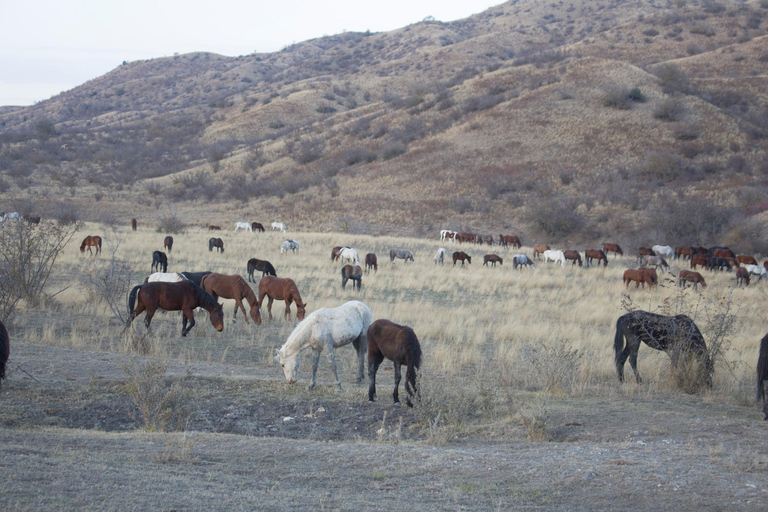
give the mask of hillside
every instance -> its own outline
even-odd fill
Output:
[[[444,23],[428,19],[388,33],[345,33],[295,44],[277,53],[231,57],[202,53],[127,63],[72,90],[27,108],[0,108],[0,188],[5,210],[43,210],[47,215],[99,219],[106,214],[132,216],[149,223],[174,214],[189,224],[224,224],[237,220],[286,221],[291,228],[433,236],[441,228],[487,232],[522,233],[526,240],[587,241],[615,238],[638,243],[726,242],[743,244],[742,250],[768,252],[763,216],[768,172],[767,1],[584,1],[543,3],[530,0],[512,0],[467,19]]]

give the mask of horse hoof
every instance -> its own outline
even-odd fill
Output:
[[[233,318],[232,321],[233,324],[236,324],[237,322],[235,318]]]
[[[310,391],[314,390],[316,386],[315,385],[311,385],[307,387],[307,390]]]
[[[397,401],[399,402],[394,402],[394,406],[399,406],[397,407],[401,406],[401,402]]]

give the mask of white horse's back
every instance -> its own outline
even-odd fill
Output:
[[[661,256],[669,258],[674,260],[675,253],[674,249],[670,246],[655,245],[651,248],[657,256]]]
[[[246,222],[236,222],[235,225],[235,231],[236,233],[239,229],[243,229],[247,231],[252,231],[252,227],[250,223]]]
[[[279,230],[285,233],[287,230],[286,225],[282,222],[272,222],[271,227],[272,225],[272,231]]]
[[[147,282],[178,282],[187,280],[184,276],[179,273],[167,273],[157,272],[150,275]]]
[[[543,254],[544,259],[545,263],[552,261],[556,263],[559,262],[563,267],[565,264],[565,257],[563,251],[553,250],[545,250]]]
[[[345,247],[340,250],[339,254],[339,258],[342,262],[348,260],[352,262],[352,264],[359,265],[360,261],[357,251],[353,248]]]

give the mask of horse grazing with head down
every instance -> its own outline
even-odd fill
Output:
[[[265,230],[264,226],[260,223],[256,222],[252,222],[251,225],[252,231],[265,232]]]
[[[582,267],[582,260],[579,252],[575,250],[564,250],[563,254],[566,260],[572,261],[572,266],[578,262],[579,267]]]
[[[173,244],[174,241],[172,236],[166,236],[164,240],[164,248],[165,248],[170,252],[172,252],[172,248]]]
[[[749,286],[750,280],[750,275],[747,269],[743,267],[739,267],[736,271],[736,283],[737,287],[742,285]]]
[[[234,232],[238,232],[238,230],[242,229],[249,232],[252,232],[252,226],[250,223],[246,222],[236,222],[235,224],[235,228]]]
[[[273,320],[271,309],[274,299],[285,301],[286,307],[284,316],[289,322],[291,319],[290,305],[295,301],[297,309],[296,317],[300,322],[304,319],[306,312],[306,303],[303,302],[298,289],[294,281],[289,278],[280,278],[272,276],[265,276],[260,279],[258,286],[259,294],[258,302],[263,305],[263,301],[265,296],[269,298],[267,307],[270,320]]]
[[[559,250],[545,250],[543,253],[544,262],[547,263],[551,261],[556,263],[560,263],[563,268],[565,266],[566,260],[564,252]]]
[[[278,230],[284,233],[288,232],[287,231],[287,228],[284,222],[273,222],[271,223],[272,231],[274,231]]]
[[[619,245],[615,243],[604,243],[603,246],[603,252],[607,255],[608,252],[612,252],[617,256],[623,256],[623,252]]]
[[[690,260],[691,258],[696,252],[694,248],[690,246],[681,246],[675,248],[675,258],[680,259],[686,259],[686,258]]]
[[[768,271],[765,266],[755,265],[745,265],[743,268],[748,271],[750,275],[758,276],[758,283],[763,279],[761,278],[768,276]]]
[[[6,378],[6,367],[7,363],[10,353],[10,340],[9,335],[6,328],[0,320],[0,385],[2,384],[2,380]]]
[[[135,231],[137,231],[137,220],[134,218],[132,218],[130,222],[132,230]]]
[[[347,247],[343,247],[339,252],[339,260],[343,263],[347,262],[353,265],[359,265],[360,261],[357,251],[353,248]]]
[[[375,253],[367,253],[365,259],[365,269],[368,273],[372,267],[377,274],[377,257]]]
[[[694,269],[699,266],[706,268],[708,265],[708,257],[704,255],[700,254],[694,254],[690,260],[690,269]]]
[[[379,319],[372,323],[367,332],[368,355],[369,397],[369,402],[374,402],[376,395],[376,389],[375,380],[377,371],[384,357],[394,362],[394,387],[393,398],[395,405],[400,405],[399,396],[399,386],[401,379],[401,365],[406,364],[406,378],[405,387],[407,394],[406,403],[409,407],[413,406],[411,397],[419,395],[416,386],[416,373],[420,366],[422,351],[417,337],[412,328],[394,323],[385,319]]]
[[[360,301],[350,301],[336,308],[322,308],[313,312],[302,322],[298,324],[282,347],[277,350],[275,361],[281,365],[286,379],[289,383],[296,383],[300,364],[300,353],[307,348],[312,348],[314,352],[311,389],[316,388],[316,377],[321,351],[327,349],[339,390],[341,389],[341,382],[338,376],[335,354],[336,348],[352,343],[358,355],[358,369],[357,384],[362,381],[364,374],[364,359],[367,348],[367,332],[372,322],[372,314],[370,309]]]
[[[462,251],[456,251],[452,254],[453,264],[455,266],[457,261],[461,261],[462,262],[462,266],[464,266],[465,261],[470,264],[471,264],[471,258],[469,255]]]
[[[349,264],[342,267],[341,271],[342,283],[341,282],[342,289],[345,289],[348,280],[353,280],[353,289],[356,285],[357,290],[361,289],[363,270],[358,264],[354,266]]]
[[[533,261],[526,255],[522,254],[518,254],[512,257],[513,265],[513,269],[517,269],[519,267],[522,269],[523,266],[529,266],[535,270],[535,265]]]
[[[434,264],[440,263],[441,267],[444,263],[444,261],[446,253],[446,249],[441,247],[436,252],[433,258]]]
[[[675,250],[670,246],[654,245],[652,248],[653,252],[658,256],[665,257],[671,259],[675,259]]]
[[[186,272],[180,272],[181,275],[188,280],[199,286],[201,285],[202,278],[206,275],[213,273],[210,271],[193,272],[189,272],[185,271]]]
[[[261,260],[254,258],[248,259],[247,266],[248,280],[255,283],[254,272],[257,271],[262,271],[262,277],[267,275],[276,277],[276,271],[274,267],[269,261],[265,260]]]
[[[167,255],[161,251],[157,250],[152,252],[152,264],[151,269],[153,272],[156,270],[166,273],[167,272],[168,262]]]
[[[495,254],[488,254],[484,256],[484,261],[483,266],[485,266],[490,262],[492,267],[495,267],[495,264],[498,263],[503,266],[503,259],[497,255]]]
[[[595,249],[585,250],[585,259],[588,266],[591,266],[593,260],[597,260],[597,265],[599,266],[601,260],[605,267],[608,263],[607,256],[603,250]]]
[[[294,254],[299,252],[299,244],[296,240],[286,239],[281,245],[280,250],[280,254],[288,253],[292,251]]]
[[[209,231],[217,230],[221,230],[221,227],[217,225],[209,225],[208,228]]]
[[[91,248],[94,247],[95,249],[95,255],[99,255],[101,253],[102,243],[102,237],[95,235],[90,235],[85,237],[80,246],[80,252],[84,253],[87,247],[89,254],[93,254]]]
[[[410,260],[414,264],[414,258],[411,251],[404,249],[394,248],[390,250],[390,261],[392,262],[396,259],[403,259],[405,264]]]
[[[658,282],[655,270],[646,268],[640,268],[638,269],[626,269],[623,275],[623,282],[625,283],[627,290],[631,281],[636,282],[636,289],[642,284],[644,290],[645,284],[649,284],[649,289],[653,288]]]
[[[546,244],[536,244],[533,248],[533,259],[537,259],[537,256],[540,260],[544,252],[548,250],[552,250],[550,246]]]
[[[212,252],[214,248],[216,248],[218,252],[223,253],[224,251],[224,243],[222,239],[220,238],[210,238],[208,243],[209,247],[209,252]]]
[[[735,259],[739,262],[739,263],[744,264],[758,265],[758,261],[753,256],[745,255],[737,255]]]
[[[660,267],[667,272],[671,272],[669,266],[662,256],[642,256],[641,261],[641,266],[645,267],[648,266],[653,266],[656,270]]]
[[[762,403],[764,418],[764,420],[768,420],[768,401],[766,401],[766,397],[765,384],[768,380],[768,333],[761,340],[759,349],[757,367],[757,401]]]
[[[332,248],[331,255],[331,261],[336,261],[339,259],[339,255],[340,251],[345,247],[340,246],[336,246]]]
[[[514,248],[519,249],[522,247],[521,240],[518,236],[503,235],[503,244],[506,248],[507,245],[512,245]]]
[[[701,274],[697,272],[693,271],[685,270],[680,270],[678,277],[677,285],[682,288],[686,287],[687,283],[691,283],[694,290],[698,288],[696,287],[700,284],[703,289],[707,287],[705,280]]]
[[[243,278],[239,275],[227,275],[216,273],[210,273],[202,278],[200,286],[216,300],[220,297],[236,300],[232,322],[236,324],[236,316],[238,309],[242,310],[243,316],[247,325],[249,322],[242,301],[245,298],[249,304],[250,315],[256,325],[262,324],[259,303],[255,294],[251,288]]]

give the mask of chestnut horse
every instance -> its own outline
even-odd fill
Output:
[[[739,267],[736,271],[736,285],[741,286],[742,282],[745,286],[749,286],[750,282],[750,275],[747,269],[743,267]]]
[[[504,246],[511,245],[516,248],[518,249],[522,246],[520,238],[518,236],[514,236],[504,235],[503,238]]]
[[[152,253],[152,264],[151,269],[153,272],[157,270],[166,273],[168,265],[167,255],[161,251],[157,250]]]
[[[336,246],[332,248],[331,255],[331,261],[337,261],[339,258],[339,254],[343,248],[342,246]]]
[[[456,262],[460,260],[462,263],[462,267],[464,264],[466,260],[470,265],[471,263],[471,257],[464,252],[462,251],[455,251],[452,256],[453,260],[453,264],[455,267]]]
[[[566,260],[571,260],[573,265],[578,262],[579,267],[582,267],[582,260],[579,252],[575,250],[564,250],[563,254]]]
[[[603,262],[604,268],[608,263],[607,256],[603,250],[595,249],[585,250],[585,259],[588,266],[591,266],[593,260],[597,260],[597,265],[599,266],[601,260]]]
[[[459,243],[463,243],[466,242],[470,243],[475,241],[475,235],[471,233],[466,232],[462,232],[455,235],[455,241],[456,239]]]
[[[686,256],[689,261],[696,252],[694,248],[689,246],[685,246],[681,247],[675,247],[675,257],[679,259],[686,259]]]
[[[182,336],[185,337],[195,324],[193,309],[200,307],[208,311],[211,324],[219,331],[223,331],[223,308],[213,297],[200,287],[189,281],[181,281],[176,283],[160,282],[151,282],[135,286],[130,293],[128,302],[129,312],[129,318],[127,323],[129,327],[134,318],[146,310],[145,326],[149,329],[151,320],[158,308],[168,311],[183,311]]]
[[[757,259],[752,256],[744,255],[737,255],[735,259],[740,263],[743,264],[747,264],[758,265]]]
[[[708,264],[708,257],[704,255],[700,254],[695,254],[691,257],[690,264],[690,269],[694,269],[699,266],[706,268]]]
[[[80,252],[84,253],[87,246],[89,254],[93,254],[91,247],[95,247],[95,255],[99,255],[101,253],[102,243],[102,237],[94,235],[90,235],[85,237],[80,247]]]
[[[4,325],[0,320],[0,385],[5,377],[6,369],[6,365],[9,357],[10,351],[10,342],[9,335]]]
[[[341,270],[342,284],[341,282],[342,289],[345,289],[348,280],[353,280],[353,289],[356,285],[357,290],[361,290],[362,278],[363,272],[361,267],[357,265],[345,265]]]
[[[401,379],[401,365],[406,364],[406,377],[405,388],[407,393],[406,404],[412,408],[411,396],[418,396],[418,391],[416,387],[416,372],[420,367],[422,351],[419,342],[412,328],[396,324],[386,319],[379,319],[372,323],[367,332],[368,367],[369,383],[369,402],[374,402],[376,394],[375,380],[377,371],[384,357],[394,362],[394,388],[393,397],[395,405],[399,405],[399,386]]]
[[[546,244],[535,244],[533,250],[533,258],[536,259],[538,255],[538,258],[541,259],[541,254],[542,254],[547,250],[551,250],[550,246]]]
[[[607,255],[608,252],[612,252],[616,255],[618,256],[619,255],[623,256],[623,252],[619,245],[615,243],[604,243],[603,246],[603,252]]]
[[[705,280],[701,274],[697,272],[693,271],[685,270],[680,270],[678,277],[677,285],[680,287],[685,288],[688,282],[692,283],[693,290],[698,288],[696,287],[700,284],[703,289],[707,287]]]
[[[710,255],[714,257],[727,258],[735,258],[736,256],[733,251],[726,247],[713,247],[709,249]]]
[[[227,275],[216,273],[211,273],[202,277],[200,286],[216,300],[220,297],[227,299],[232,299],[236,301],[232,322],[236,324],[236,315],[239,307],[242,311],[247,325],[249,322],[242,301],[244,298],[248,301],[250,308],[250,315],[256,325],[262,324],[259,303],[255,294],[251,288],[243,278],[239,275]]]
[[[218,252],[223,253],[224,251],[224,244],[222,239],[220,238],[210,238],[209,241],[209,252],[213,251],[214,248],[216,248]]]
[[[636,290],[642,283],[643,289],[646,283],[648,284],[650,289],[658,283],[658,278],[656,278],[655,283],[652,276],[656,274],[655,270],[646,268],[639,269],[626,269],[623,275],[623,282],[625,283],[627,290],[631,281],[636,282]],[[649,273],[653,271],[653,274]]]
[[[131,223],[131,227],[133,231],[137,231],[137,220],[134,218],[132,218],[130,222]]]
[[[264,226],[260,223],[256,222],[252,222],[251,226],[253,231],[265,232],[265,230]]]
[[[484,256],[484,261],[483,266],[487,265],[490,261],[492,267],[494,267],[497,262],[501,265],[503,265],[503,259],[497,255],[495,254],[488,254]]]
[[[253,258],[248,260],[247,265],[248,280],[255,283],[254,272],[257,270],[262,272],[262,277],[268,275],[276,277],[276,271],[273,265],[269,261]]]
[[[172,236],[166,236],[164,240],[164,248],[165,248],[170,252],[172,252],[172,248],[173,244],[174,241]]]
[[[216,230],[221,230],[221,227],[217,225],[209,225],[208,228],[209,231]]]
[[[306,312],[306,303],[303,302],[295,282],[289,278],[280,278],[272,276],[266,276],[261,278],[258,285],[259,293],[259,303],[262,304],[265,296],[269,298],[267,307],[270,320],[273,318],[271,311],[272,304],[275,299],[285,301],[286,306],[284,317],[291,321],[290,305],[295,301],[297,308],[296,316],[300,322],[304,319]]]
[[[365,269],[368,273],[372,267],[377,274],[377,257],[375,253],[367,253],[365,257]]]
[[[638,250],[638,258],[637,256],[638,265],[643,256],[656,256],[655,252],[651,249],[646,247],[640,247]]]

